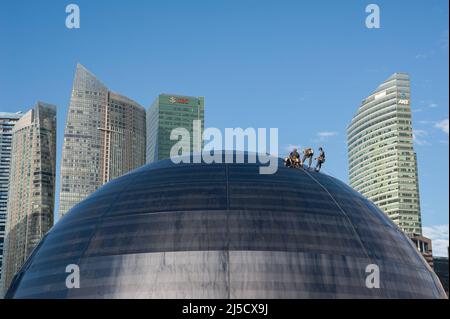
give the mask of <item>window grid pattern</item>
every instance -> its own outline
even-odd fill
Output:
[[[403,230],[410,236],[422,233],[419,192],[418,183],[417,158],[413,146],[413,140],[412,121],[410,103],[410,84],[409,75],[402,73],[396,73],[378,87],[374,93],[364,100],[348,128],[348,152],[350,185],[373,202],[381,209]]]

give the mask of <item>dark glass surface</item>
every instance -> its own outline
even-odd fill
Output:
[[[286,168],[280,164],[277,174],[261,176],[258,164],[173,164],[169,159],[145,166],[107,184],[76,206],[53,227],[16,277],[7,294],[8,298],[443,298],[445,294],[437,278],[409,240],[377,207],[343,183],[322,173]],[[69,289],[64,285],[67,275],[65,271],[67,264],[77,264],[80,268],[80,289]],[[370,289],[365,286],[366,268],[370,264],[377,264],[380,269],[380,289]]]
[[[436,257],[433,259],[434,269],[434,270],[440,281],[443,286],[443,287],[447,294],[448,297],[449,293],[449,262],[448,257]]]

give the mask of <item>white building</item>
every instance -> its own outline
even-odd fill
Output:
[[[356,190],[372,201],[380,208],[408,235],[421,234],[421,218],[416,154],[413,147],[413,134],[410,101],[410,82],[408,74],[402,73],[395,73],[384,82],[370,95],[363,101],[347,129],[348,147],[349,173],[350,185]]]

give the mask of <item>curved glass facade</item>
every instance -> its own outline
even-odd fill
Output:
[[[372,203],[340,181],[320,173],[284,167],[280,158],[278,172],[272,175],[259,175],[259,164],[173,164],[169,159],[144,166],[106,184],[72,209],[64,218],[53,227],[16,277],[7,294],[7,298],[437,298],[446,296],[438,279],[406,236]],[[80,288],[66,289],[66,267],[71,263],[80,267]],[[366,288],[366,267],[370,264],[377,264],[380,270],[380,289]]]
[[[400,228],[410,236],[422,233],[418,182],[417,161],[413,146],[413,135],[410,102],[410,83],[409,76],[404,73],[396,73],[378,87],[376,91],[363,101],[361,105],[348,128],[349,179],[351,186],[372,201],[390,217]]]

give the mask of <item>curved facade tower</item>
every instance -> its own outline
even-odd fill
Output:
[[[362,103],[348,128],[349,177],[351,186],[373,202],[380,208],[408,235],[421,234],[421,218],[416,154],[413,147],[413,137],[410,101],[410,83],[409,76],[404,73],[395,73],[378,87],[376,91],[366,98]]]
[[[137,103],[121,95],[111,92],[92,74],[78,63],[76,71],[64,135],[64,141],[62,153],[60,189],[59,216],[61,217],[73,206],[82,200],[106,182],[142,165],[145,163],[145,109]]]
[[[286,168],[279,158],[279,168],[275,174],[259,174],[260,164],[243,163],[239,164],[173,164],[169,159],[152,163],[111,181],[73,208],[64,218],[53,227],[15,278],[7,294],[7,298],[304,298],[445,298],[445,293],[437,277],[405,234],[381,211],[371,202],[337,179],[312,171]],[[366,284],[369,264],[379,266],[379,288]],[[78,266],[76,288],[66,286],[67,265]]]

